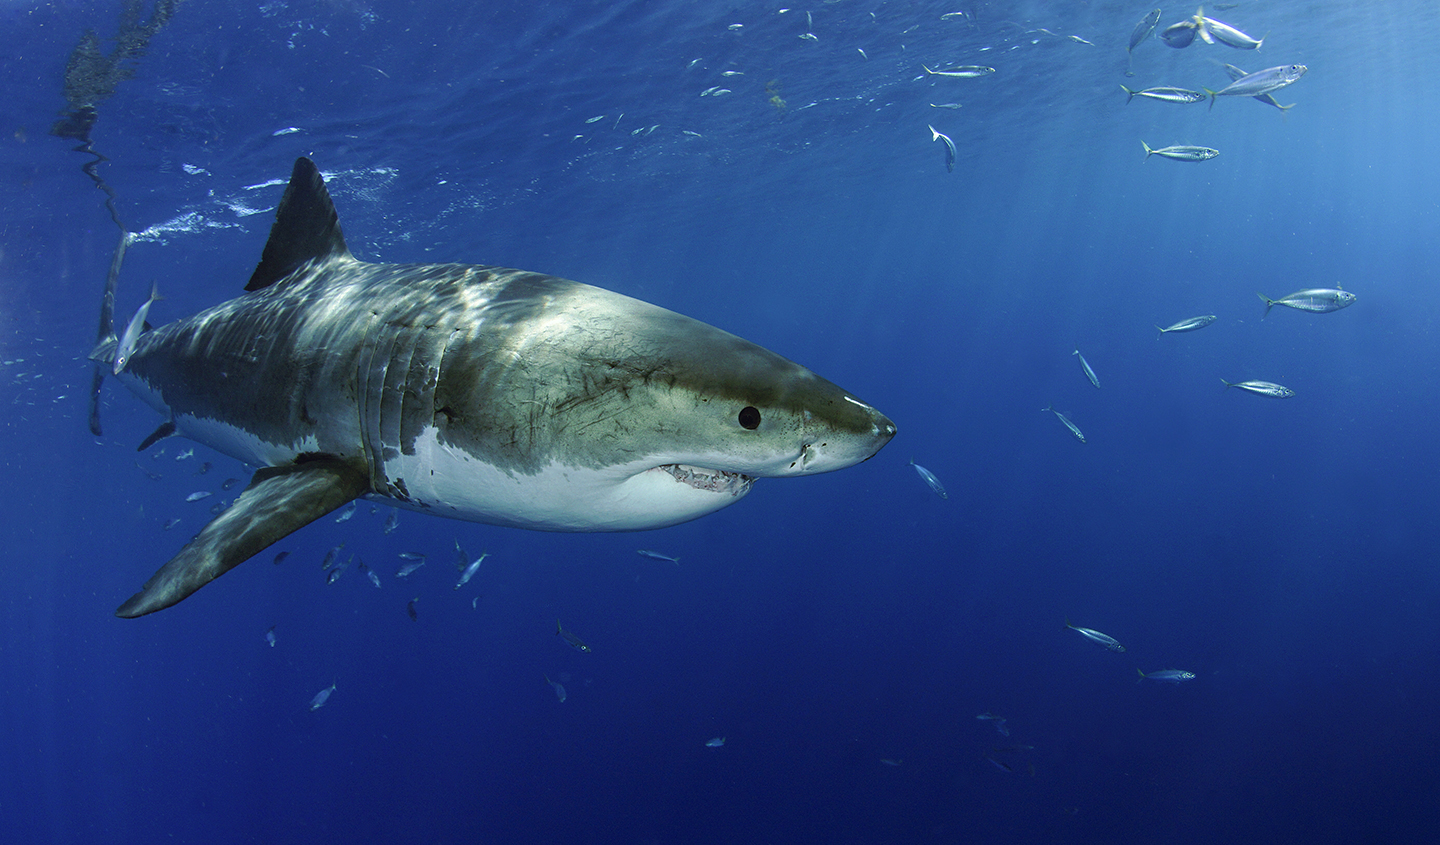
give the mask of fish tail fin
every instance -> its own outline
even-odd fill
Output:
[[[1218,93],[1212,90],[1207,87],[1202,86],[1203,90],[1209,95],[1210,100],[1210,104],[1209,109],[1212,110],[1216,100],[1216,94]]]
[[[563,628],[560,621],[557,617],[557,627],[556,634],[559,635],[563,633]]]
[[[1142,145],[1146,153],[1146,160],[1154,153],[1154,150],[1148,146],[1148,144],[1142,140]]]
[[[1265,312],[1262,315],[1262,320],[1267,316],[1276,301],[1269,298],[1262,294],[1257,292],[1257,294],[1266,304]]]
[[[1159,334],[1157,334],[1157,342],[1161,337],[1165,333],[1165,329],[1156,325],[1157,331],[1158,329]]]
[[[926,66],[922,64],[922,69],[924,69],[926,73],[932,75],[936,73],[936,72],[930,69]]]
[[[1127,106],[1132,99],[1133,101],[1133,97],[1137,92],[1129,88],[1123,84],[1121,84],[1121,88],[1127,93]]]
[[[1269,34],[1268,30],[1265,35],[1260,39],[1258,41],[1254,49],[1258,52],[1262,47],[1264,42]]]
[[[97,351],[109,342],[119,344],[114,329],[114,308],[119,274],[125,253],[134,236],[122,227],[120,236],[113,255],[102,296],[97,335]],[[114,349],[111,345],[108,361],[91,356],[95,362],[89,400],[88,426],[94,436],[102,436],[102,428],[99,415],[100,395],[106,371],[105,363],[113,363]]]
[[[1049,411],[1053,412],[1053,402],[1051,405],[1047,405],[1047,407],[1040,410],[1043,412]]]
[[[1219,379],[1224,383],[1227,389],[1234,385],[1223,378]]]

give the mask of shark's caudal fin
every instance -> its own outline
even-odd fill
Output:
[[[308,158],[300,157],[294,164],[291,178],[281,202],[260,262],[246,286],[245,291],[260,290],[288,276],[307,261],[349,256],[336,211],[318,169]]]
[[[116,610],[117,617],[134,618],[172,606],[268,546],[369,490],[368,475],[361,465],[333,457],[320,457],[289,465],[261,469],[233,505],[214,519],[189,543],[145,583],[144,587]]]

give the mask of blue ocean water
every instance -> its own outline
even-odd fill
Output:
[[[3,3],[0,282],[6,556],[0,630],[0,817],[13,841],[84,842],[1424,842],[1440,833],[1440,578],[1434,565],[1436,368],[1436,17],[1422,2],[1243,2],[1214,15],[1266,41],[1260,52],[1142,42],[1126,78],[1128,35],[1150,6],[1117,2],[680,2],[231,4],[185,0],[95,107],[91,140],[122,223],[140,236],[124,262],[116,311],[124,321],[158,282],[157,326],[238,295],[258,259],[293,159],[310,155],[325,172],[352,250],[367,261],[491,263],[570,277],[654,302],[754,340],[850,389],[897,421],[901,434],[870,462],[828,476],[762,481],[744,502],[693,523],[637,536],[540,534],[403,514],[393,534],[365,501],[348,523],[324,518],[265,553],[162,614],[122,621],[112,611],[199,529],[245,467],[202,446],[175,440],[134,452],[159,419],[112,380],[105,386],[100,439],[85,428],[97,305],[118,233],[74,140],[49,134],[64,109],[67,59],[89,28],[108,55],[124,19],[120,2]],[[1225,61],[1253,70],[1300,62],[1308,75],[1274,95],[1289,111],[1234,97],[1209,106],[1126,100],[1119,86],[1224,86]],[[1265,308],[1256,295],[1338,285],[1358,296],[1331,315]],[[354,570],[329,586],[319,560],[341,542],[382,577],[380,590]],[[1140,143],[1213,146],[1220,157],[1192,164],[1145,156]],[[455,542],[492,555],[464,590],[452,590]],[[1224,389],[1219,379],[1281,382],[1297,395],[1277,400]],[[1203,331],[1158,337],[1154,327],[1205,313],[1219,318]],[[941,79],[921,68],[973,64],[996,68],[978,79]],[[1124,643],[1116,654],[1064,628],[1066,619]],[[1141,682],[1136,669],[1193,671],[1185,684]],[[950,498],[934,496],[908,465],[912,459],[938,474]],[[594,648],[580,654],[554,635],[557,618]],[[408,580],[393,575],[407,550],[430,556]],[[1053,404],[1086,434],[1082,445],[1044,407]],[[954,173],[927,124],[955,141]],[[1100,377],[1093,389],[1070,352],[1078,347]],[[643,547],[681,557],[679,566],[634,554]],[[1195,13],[1166,6],[1161,28]]]

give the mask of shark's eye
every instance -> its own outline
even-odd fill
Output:
[[[752,406],[747,406],[739,412],[738,419],[739,424],[744,428],[748,430],[753,430],[757,429],[761,422],[761,415],[758,409]]]

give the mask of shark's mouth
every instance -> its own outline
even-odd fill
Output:
[[[656,468],[669,474],[678,481],[696,489],[714,492],[738,497],[747,494],[755,481],[754,477],[738,473],[677,464],[666,464]]]

